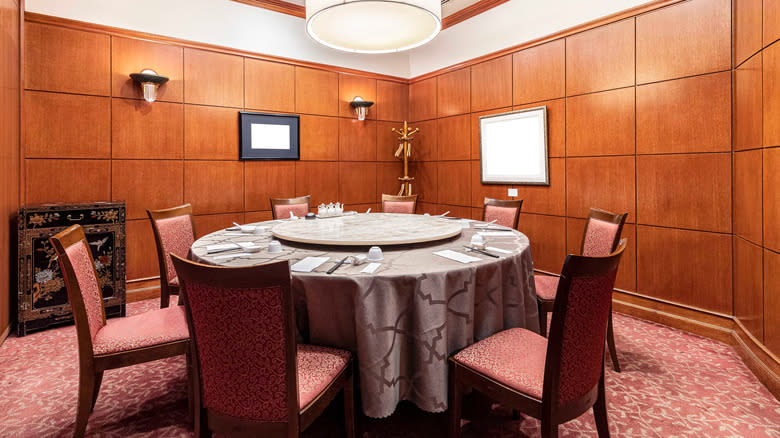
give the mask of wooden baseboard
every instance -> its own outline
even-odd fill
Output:
[[[613,307],[614,311],[675,328],[701,336],[732,345],[733,319],[727,315],[722,315],[650,298],[626,292],[616,290],[613,294]]]
[[[739,321],[735,319],[732,335],[732,344],[746,365],[753,373],[769,390],[776,398],[780,399],[780,360],[745,329],[745,328]]]
[[[151,278],[138,281],[128,282],[126,296],[126,302],[131,303],[160,297],[160,293],[159,278]]]
[[[2,345],[9,335],[12,327],[15,324],[11,323],[3,330],[3,331],[0,335],[0,346],[2,346]]]

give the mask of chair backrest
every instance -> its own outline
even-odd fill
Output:
[[[85,355],[91,357],[92,353],[92,343],[97,332],[106,324],[105,311],[102,297],[102,293],[90,247],[82,228],[78,225],[74,225],[49,238],[51,243],[55,249],[62,272],[75,321],[79,343],[80,355],[83,361]]]
[[[621,238],[622,230],[629,213],[617,214],[591,207],[588,217],[582,239],[580,254],[584,256],[606,256],[615,250]]]
[[[290,211],[297,217],[304,217],[310,210],[310,195],[293,198],[270,198],[270,202],[272,213],[274,219],[285,219],[290,218]]]
[[[523,200],[501,200],[484,197],[483,221],[489,222],[495,220],[498,225],[509,227],[516,229],[518,224],[520,211],[522,206]]]
[[[603,372],[604,349],[607,326],[611,309],[611,298],[619,262],[626,245],[624,238],[615,251],[605,257],[592,257],[568,255],[564,264],[556,295],[548,345],[545,370],[543,402],[558,407],[581,401],[582,397],[592,394]]]
[[[386,213],[397,213],[414,214],[416,210],[417,199],[418,195],[400,196],[382,194],[382,210]]]
[[[217,414],[259,422],[289,422],[298,415],[296,360],[297,355],[289,263],[285,261],[249,267],[231,268],[209,266],[188,261],[174,255],[173,260],[183,293],[194,357],[193,365],[198,376],[198,392],[203,407]]]
[[[186,258],[195,239],[195,233],[192,215],[192,207],[189,203],[181,206],[160,210],[147,210],[147,214],[151,222],[156,242],[159,267],[162,283],[166,285],[176,279],[176,272],[171,260],[171,254]]]

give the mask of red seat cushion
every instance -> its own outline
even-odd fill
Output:
[[[305,407],[330,385],[333,381],[342,371],[349,361],[351,355],[348,351],[325,347],[312,345],[298,344],[297,349],[297,372],[299,405],[301,409]]]
[[[541,298],[541,299],[554,301],[555,299],[559,281],[559,277],[554,276],[538,275],[534,275],[535,284],[537,296]]]
[[[178,288],[179,286],[179,281],[178,277],[173,277],[175,278],[170,279],[168,283],[169,286],[172,287]]]
[[[183,305],[151,311],[128,317],[108,320],[107,324],[97,333],[93,341],[93,351],[95,355],[102,355],[168,343],[190,338]]]
[[[454,360],[499,382],[516,390],[537,398],[542,398],[545,365],[547,345],[547,339],[526,329],[516,328],[497,333],[462,350],[454,356]]]

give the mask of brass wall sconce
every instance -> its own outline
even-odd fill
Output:
[[[145,69],[139,73],[133,73],[129,75],[133,80],[141,85],[144,98],[147,102],[155,102],[157,95],[157,90],[160,85],[165,83],[170,79],[166,77],[157,75],[156,71],[149,69]]]
[[[366,116],[368,113],[368,108],[372,106],[375,103],[371,101],[365,101],[359,96],[355,96],[349,104],[354,108],[359,120],[361,121],[365,120]]]

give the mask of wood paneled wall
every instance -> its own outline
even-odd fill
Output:
[[[732,177],[731,0],[690,0],[621,20],[443,74],[413,82],[410,86],[410,118],[423,130],[417,142],[414,171],[424,210],[480,217],[483,196],[507,197],[507,187],[480,184],[478,119],[482,115],[544,105],[548,109],[550,187],[516,186],[524,203],[519,228],[530,237],[536,268],[559,273],[566,253],[578,250],[585,218],[591,206],[630,214],[623,234],[629,238],[629,248],[622,261],[617,287],[643,296],[730,317],[735,305],[732,299]]]
[[[22,202],[28,203],[64,201],[127,200],[127,272],[129,281],[158,276],[154,238],[144,210],[193,203],[196,229],[199,235],[236,223],[270,219],[269,197],[288,197],[311,194],[313,203],[340,201],[355,209],[377,208],[381,193],[396,193],[401,164],[391,155],[397,143],[390,130],[404,120],[408,112],[408,85],[405,80],[393,81],[267,61],[217,50],[202,50],[170,42],[122,36],[87,28],[73,29],[27,19],[25,29]],[[293,113],[301,115],[301,161],[243,162],[238,160],[238,112],[242,110],[279,113]],[[171,79],[159,89],[158,101],[148,105],[128,75],[148,67]],[[375,102],[366,121],[359,122],[348,103],[356,95]]]
[[[18,207],[19,177],[19,154],[20,48],[20,12],[22,5],[16,0],[0,0],[0,215],[0,288],[0,344],[6,337],[11,321],[10,315],[16,288],[15,257],[15,224],[14,219]]]
[[[735,26],[734,39],[734,151],[733,155],[734,213],[734,316],[748,333],[776,355],[780,355],[780,44],[780,0],[741,0],[734,3]]]

